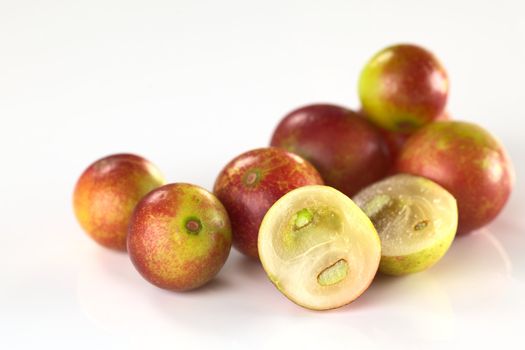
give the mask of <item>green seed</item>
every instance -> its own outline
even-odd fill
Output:
[[[298,212],[297,212],[294,225],[296,230],[300,229],[310,224],[313,220],[313,215],[307,208],[303,208],[303,209]]]
[[[340,258],[337,262],[323,270],[318,276],[317,280],[320,286],[330,286],[338,283],[343,280],[347,276],[348,272],[348,264],[346,260]]]

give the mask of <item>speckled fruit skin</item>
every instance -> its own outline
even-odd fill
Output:
[[[361,103],[366,114],[371,121],[385,129],[393,131],[412,131],[436,119],[443,113],[447,100],[449,87],[447,73],[441,64],[432,53],[416,45],[402,44],[385,48],[372,57],[361,73],[358,86]]]
[[[126,251],[126,239],[128,224],[134,208],[138,201],[146,194],[152,190],[164,184],[164,180],[159,170],[151,163],[142,157],[131,154],[116,154],[97,160],[86,169],[77,181],[73,197],[74,212],[79,223],[86,233],[98,243],[109,248]]]
[[[465,234],[482,227],[494,219],[502,209],[510,196],[514,180],[514,173],[512,165],[502,145],[488,132],[475,124],[457,121],[443,121],[430,124],[418,131],[408,139],[399,156],[395,166],[397,171],[426,177],[438,183],[450,192],[456,199],[458,204],[459,218],[458,234]]]
[[[226,165],[217,178],[214,187],[214,192],[227,209],[232,224],[233,236],[233,244],[235,248],[245,255],[258,259],[258,251],[257,244],[259,227],[266,212],[283,195],[296,188],[308,185],[323,184],[323,180],[316,169],[308,162],[296,155],[277,148],[272,147],[252,150],[238,156]]]
[[[189,290],[202,286],[214,277],[223,266],[230,252],[232,239],[230,222],[226,210],[214,195],[202,188],[191,184],[177,183],[163,186],[151,192],[140,201],[134,212],[130,223],[127,243],[129,255],[135,267],[146,280],[161,288],[177,291]]]
[[[364,187],[384,177],[392,164],[386,144],[381,135],[380,131],[357,113],[343,107],[327,104],[314,104],[292,111],[278,125],[271,140],[271,146],[280,147],[297,154],[311,162],[318,169],[326,184],[340,190],[348,196],[351,196]]]

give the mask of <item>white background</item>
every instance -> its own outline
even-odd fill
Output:
[[[329,349],[396,348],[518,348],[524,345],[525,247],[524,129],[525,77],[525,10],[524,1],[268,1],[138,1],[126,0],[54,1],[0,0],[0,347],[4,349],[67,348],[184,349],[207,345],[211,348],[325,348]],[[157,163],[170,181],[194,182],[211,190],[216,174],[234,155],[267,144],[276,123],[287,111],[311,102],[335,102],[357,109],[357,77],[365,61],[383,46],[400,42],[416,42],[434,51],[447,68],[452,83],[448,109],[455,118],[477,122],[494,133],[504,142],[516,166],[517,180],[513,195],[501,216],[487,228],[456,241],[444,260],[428,271],[402,278],[379,277],[364,295],[348,307],[324,313],[308,311],[291,303],[273,287],[260,267],[233,251],[224,269],[210,285],[194,292],[179,294],[156,289],[137,274],[126,255],[99,247],[82,232],[72,214],[71,197],[75,180],[90,162],[114,152],[135,152]]]

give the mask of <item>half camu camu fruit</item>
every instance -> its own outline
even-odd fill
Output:
[[[402,275],[422,271],[432,266],[442,258],[449,248],[455,236],[458,222],[458,212],[455,198],[441,186],[426,178],[404,174],[398,174],[385,179],[362,190],[353,199],[372,220],[381,240],[382,255],[379,270],[383,273],[391,275]]]
[[[260,227],[258,242],[259,255],[263,266],[269,278],[284,295],[297,304],[310,309],[321,310],[337,308],[353,301],[365,291],[373,279],[377,271],[380,259],[380,240],[372,223],[363,211],[347,196],[331,187],[315,185],[294,189],[282,197],[267,212]]]

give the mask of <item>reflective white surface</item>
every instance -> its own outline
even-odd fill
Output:
[[[0,2],[0,196],[1,239],[0,250],[0,347],[4,349],[65,348],[194,348],[205,345],[215,348],[415,348],[524,348],[523,325],[525,310],[525,187],[521,181],[525,172],[524,111],[525,8],[522,1],[442,1],[433,4],[416,1],[305,1],[297,2],[267,1],[255,6],[244,1],[45,1],[7,1]],[[506,208],[494,223],[470,236],[458,238],[444,259],[429,271],[401,278],[378,276],[368,291],[351,305],[331,312],[312,312],[296,306],[279,293],[267,279],[260,266],[233,251],[224,269],[212,283],[194,292],[178,294],[161,290],[142,280],[125,255],[97,246],[81,231],[74,218],[71,206],[72,189],[78,176],[89,163],[105,155],[122,151],[139,153],[156,163],[170,181],[192,182],[210,189],[220,168],[234,156],[246,150],[266,145],[277,122],[287,111],[303,104],[325,100],[357,108],[357,77],[364,62],[382,46],[401,41],[416,42],[431,48],[448,68],[452,89],[448,109],[456,119],[475,121],[495,133],[507,147],[516,168],[516,187]]]

